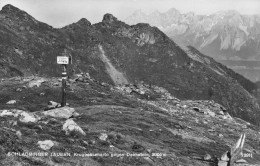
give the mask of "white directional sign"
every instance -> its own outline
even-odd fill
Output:
[[[69,64],[69,57],[65,56],[57,56],[57,64]]]

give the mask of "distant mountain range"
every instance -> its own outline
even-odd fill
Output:
[[[137,11],[124,20],[129,24],[134,24],[142,22],[144,23],[148,23],[153,26],[156,26],[179,44],[190,45],[195,47],[203,53],[212,57],[217,60],[260,60],[260,15],[242,15],[236,11],[222,11],[209,15],[197,15],[191,12],[183,14],[173,8],[164,13],[161,13],[157,11],[147,15],[140,10]]]
[[[95,80],[112,84],[125,84],[143,82],[149,85],[155,85],[166,88],[169,92],[180,99],[213,100],[227,108],[229,113],[233,116],[240,117],[255,124],[259,124],[260,113],[258,104],[255,98],[250,94],[255,88],[255,84],[229,69],[225,66],[217,62],[213,59],[202,54],[198,50],[193,47],[186,47],[178,45],[161,31],[157,28],[144,23],[131,26],[125,23],[120,21],[111,14],[106,14],[101,22],[93,25],[85,18],[62,28],[56,29],[35,19],[27,13],[11,5],[5,5],[0,12],[0,78],[18,76],[37,75],[46,77],[61,76],[62,68],[57,63],[56,56],[68,54],[72,56],[72,64],[68,66],[68,71],[69,75],[85,72],[89,73]],[[170,19],[172,13],[179,13],[172,9],[168,14]]]

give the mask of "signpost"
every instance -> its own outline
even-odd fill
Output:
[[[72,63],[72,58],[71,56],[67,56],[66,53],[67,53],[65,49],[65,56],[57,56],[57,64],[63,65],[62,66],[63,69],[62,74],[62,96],[61,107],[67,106],[66,105],[66,87],[67,71],[67,65]]]
[[[65,65],[69,64],[69,57],[67,56],[57,56],[57,64],[60,64]]]

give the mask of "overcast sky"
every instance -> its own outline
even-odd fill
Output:
[[[171,8],[175,8],[181,12],[181,13],[185,13],[191,11],[195,12],[197,14],[210,14],[222,10],[236,10],[243,14],[260,14],[260,0],[0,0],[0,8],[7,4],[11,4],[25,11],[40,21],[47,23],[55,27],[61,27],[66,25],[77,21],[82,18],[86,18],[92,23],[100,22],[102,20],[104,13],[110,13],[122,20],[128,16],[136,10],[140,9],[146,13],[150,13],[156,10],[163,12],[167,11]]]

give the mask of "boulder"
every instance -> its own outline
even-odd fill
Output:
[[[17,92],[21,92],[23,90],[21,88],[17,88],[16,91]]]
[[[58,103],[53,101],[49,101],[48,104],[48,109],[51,109],[59,107],[61,105]]]
[[[29,122],[33,123],[37,122],[40,118],[34,114],[32,113],[27,112],[20,110],[14,109],[10,109],[12,110],[0,110],[0,117],[7,116],[12,116],[16,118],[19,117],[19,121],[25,123],[29,123]]]
[[[57,118],[63,118],[67,119],[77,114],[75,111],[75,109],[67,106],[63,107],[57,108],[51,110],[45,111],[44,110],[43,115],[52,117]]]
[[[223,118],[221,119],[232,120],[233,119],[230,115],[229,113],[225,113],[225,115],[219,117]]]
[[[226,162],[230,160],[229,156],[228,158],[228,153],[230,152],[226,151],[221,157],[222,162],[223,161],[227,161]]]
[[[106,140],[108,137],[109,136],[105,133],[101,133],[100,137],[99,138],[100,140],[105,141],[106,141]]]
[[[224,115],[224,112],[222,110],[218,112],[218,115]]]
[[[11,105],[12,104],[16,104],[16,100],[11,100],[6,103],[7,104]]]
[[[45,79],[41,78],[35,80],[29,81],[28,86],[29,87],[31,88],[35,86],[38,87],[40,87],[43,82],[45,82]]]
[[[216,116],[215,112],[208,110],[207,114],[212,117],[215,117]]]
[[[70,135],[71,132],[74,132],[84,136],[87,134],[71,119],[67,119],[69,120],[66,120],[63,126],[62,130],[65,131],[66,135]]]
[[[40,119],[33,114],[25,112],[21,112],[23,113],[20,113],[20,117],[19,118],[20,122],[27,123],[31,123],[29,122],[35,123]]]
[[[22,134],[21,131],[16,131],[16,135],[20,140],[22,138]]]
[[[0,113],[0,117],[9,116],[15,116],[15,115],[12,111],[6,110],[1,110]],[[18,116],[18,115],[17,114],[17,116]]]
[[[203,158],[204,160],[209,161],[212,159],[211,155],[210,154],[206,154]]]
[[[248,162],[244,159],[240,159],[234,162],[237,163],[241,163],[239,164],[243,163],[247,163]]]
[[[46,94],[44,93],[40,93],[40,96],[44,96]]]
[[[228,166],[228,162],[226,161],[219,161],[218,164],[218,166]]]
[[[46,140],[44,141],[38,141],[38,145],[39,145],[41,149],[46,150],[47,150],[51,149],[54,145],[54,143],[50,140]]]

